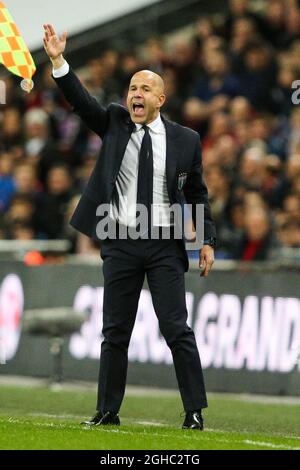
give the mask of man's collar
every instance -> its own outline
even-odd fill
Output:
[[[153,132],[158,134],[162,134],[165,133],[165,129],[160,113],[159,113],[156,119],[147,125],[151,130]],[[136,129],[137,133],[142,127],[142,124],[135,124]]]

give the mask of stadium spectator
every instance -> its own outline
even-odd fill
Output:
[[[263,181],[263,174],[265,162],[265,156],[264,149],[260,147],[252,147],[244,152],[241,158],[239,176],[239,183],[244,187],[249,190],[261,190],[262,185]]]
[[[63,164],[57,164],[52,166],[47,175],[46,186],[46,191],[42,194],[37,203],[36,220],[37,229],[40,234],[51,239],[59,238],[63,235],[64,218],[69,202],[73,196],[72,179],[69,169]]]
[[[46,179],[49,168],[52,166],[54,161],[59,161],[60,157],[57,148],[50,135],[50,125],[49,116],[42,108],[33,108],[26,112],[24,117],[25,137],[25,152],[29,161],[37,165],[38,175],[39,180],[44,184],[45,184]]]
[[[263,31],[264,23],[261,17],[251,10],[251,2],[248,0],[229,0],[229,12],[225,18],[224,25],[224,34],[227,40],[231,39],[237,21],[246,19],[250,21],[254,25],[256,29]],[[251,34],[253,31],[251,29]]]
[[[16,233],[14,230],[15,227],[22,227],[32,234],[33,239],[35,234],[34,226],[34,222],[35,206],[33,202],[30,197],[20,194],[22,195],[15,194],[12,199],[9,208],[2,217],[1,225],[3,226],[5,230],[6,238],[13,239]]]
[[[6,211],[10,204],[11,199],[15,192],[15,185],[14,180],[12,175],[13,169],[13,161],[12,156],[9,152],[0,153],[0,214]]]
[[[9,150],[14,147],[22,144],[23,143],[21,114],[20,110],[16,107],[7,107],[3,112],[3,122],[1,132],[0,134],[1,138],[1,145],[4,150]]]
[[[271,251],[276,245],[271,227],[271,224],[268,213],[263,207],[252,207],[246,211],[244,219],[244,230],[239,241],[234,249],[234,258],[246,261],[250,261],[265,260],[271,258]]]
[[[264,24],[264,29],[263,34],[267,41],[275,48],[281,49],[281,48],[285,47],[285,42],[284,37],[286,32],[285,17],[285,8],[283,0],[268,0],[267,7],[265,11]]]
[[[181,39],[179,39],[172,42],[172,46],[168,62],[168,66],[169,65],[174,69],[178,86],[178,94],[181,99],[186,99],[190,94],[192,86],[194,82],[197,69],[195,66],[195,52],[192,45],[192,41],[188,42]]]
[[[208,102],[218,95],[227,96],[225,97],[233,98],[241,94],[240,89],[240,85],[238,79],[229,72],[225,54],[219,51],[215,51],[208,56],[204,63],[204,72],[206,77],[201,79],[196,85],[193,94],[204,102]]]
[[[253,41],[243,48],[242,55],[240,62],[239,67],[235,66],[235,72],[238,76],[240,84],[240,94],[248,99],[255,109],[260,110],[272,110],[273,106],[271,94],[271,90],[274,88],[277,71],[277,65],[269,48],[259,40]]]
[[[287,217],[279,224],[276,231],[277,237],[283,248],[300,248],[300,221],[296,220],[291,217]]]
[[[38,184],[35,167],[31,164],[26,162],[21,162],[17,165],[15,167],[13,175],[13,178],[16,190],[17,193],[30,196],[34,196],[38,188]]]

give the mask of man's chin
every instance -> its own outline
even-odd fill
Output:
[[[136,124],[142,124],[142,125],[146,123],[146,116],[136,116],[133,114],[131,114],[131,120]]]

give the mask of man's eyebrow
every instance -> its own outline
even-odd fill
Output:
[[[142,84],[141,87],[143,88],[147,88],[145,87],[151,88],[151,85],[149,84]],[[128,87],[133,88],[131,87],[135,87],[138,85],[134,84],[132,84]]]

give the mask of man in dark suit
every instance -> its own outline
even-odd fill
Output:
[[[185,298],[184,274],[188,269],[188,260],[183,240],[174,236],[178,221],[169,210],[170,205],[177,204],[182,207],[183,196],[192,207],[193,221],[196,226],[196,205],[204,204],[204,239],[199,264],[203,268],[202,275],[207,276],[213,263],[215,239],[215,228],[211,217],[206,187],[202,177],[201,150],[199,135],[194,131],[164,119],[159,112],[165,100],[163,80],[157,74],[146,70],[136,73],[131,79],[127,99],[127,108],[117,104],[110,104],[106,110],[84,88],[62,55],[66,45],[66,32],[58,37],[51,25],[45,25],[44,47],[53,65],[53,77],[74,110],[90,128],[103,139],[101,152],[87,186],[71,220],[71,224],[80,231],[95,239],[101,239],[101,256],[103,260],[104,288],[103,311],[103,340],[101,350],[97,409],[96,415],[84,424],[93,425],[120,424],[118,412],[125,392],[128,358],[128,347],[135,320],[140,293],[146,274],[161,332],[171,350],[180,392],[186,414],[183,429],[203,429],[202,409],[207,407],[206,395],[201,364],[193,331],[187,326],[187,312]],[[101,207],[106,204],[110,207],[110,219],[116,221],[117,237],[102,237],[99,233]],[[142,206],[153,213],[149,220],[151,225],[139,223],[137,208]],[[139,237],[130,237],[130,230],[139,227]],[[154,227],[157,229],[155,238],[149,229]],[[125,226],[126,237],[119,235]],[[163,235],[165,229],[169,230],[169,238]]]

